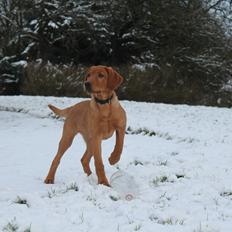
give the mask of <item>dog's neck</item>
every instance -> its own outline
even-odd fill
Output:
[[[105,92],[101,91],[97,93],[94,93],[92,96],[92,97],[95,101],[98,104],[103,106],[104,105],[111,104],[112,101],[115,95],[114,91],[109,91]]]
[[[101,92],[93,94],[92,95],[92,101],[95,106],[98,110],[98,111],[101,116],[101,117],[106,119],[110,117],[111,115],[112,107],[116,106],[117,104],[117,97],[114,91],[112,91],[107,93],[105,92]]]
[[[96,103],[101,105],[110,104],[113,98],[113,93],[112,96],[108,98],[103,100],[96,97],[94,97],[94,99]]]

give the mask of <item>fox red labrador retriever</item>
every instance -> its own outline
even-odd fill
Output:
[[[114,149],[109,158],[109,162],[112,166],[119,161],[123,147],[126,124],[126,114],[124,110],[121,106],[116,95],[115,90],[119,87],[123,80],[123,78],[114,70],[110,67],[102,66],[91,66],[87,72],[85,77],[84,84],[86,91],[91,94],[91,100],[87,100],[62,110],[55,107],[49,104],[49,108],[56,114],[66,118],[63,129],[63,134],[59,144],[59,147],[56,155],[52,163],[48,174],[45,180],[45,184],[53,184],[57,168],[63,155],[67,149],[71,146],[74,137],[78,132],[82,135],[86,143],[86,150],[81,160],[84,171],[87,175],[91,175],[91,170],[89,164],[93,155],[94,159],[96,172],[98,179],[98,183],[110,186],[105,174],[101,151],[101,144],[102,140],[109,139],[116,131],[116,143]]]

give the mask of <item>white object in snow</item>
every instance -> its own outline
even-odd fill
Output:
[[[135,179],[127,173],[123,171],[119,170],[112,175],[110,179],[110,184],[114,190],[118,192],[121,198],[129,201],[137,197],[139,193],[139,187],[135,181]]]

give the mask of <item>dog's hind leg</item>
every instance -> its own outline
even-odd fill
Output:
[[[108,186],[110,186],[105,174],[104,168],[101,151],[101,140],[99,139],[92,139],[92,140],[88,142],[91,144],[88,144],[90,149],[90,153],[93,154],[95,166],[96,172],[98,179],[98,184],[102,184]]]
[[[92,172],[91,171],[89,164],[92,157],[91,153],[88,151],[88,150],[87,148],[82,158],[81,157],[81,161],[84,171],[88,176],[91,175]]]
[[[48,174],[44,182],[47,184],[53,184],[56,172],[61,159],[65,152],[71,145],[75,134],[73,130],[68,124],[69,123],[65,123],[62,137],[60,141],[58,151],[52,163]]]

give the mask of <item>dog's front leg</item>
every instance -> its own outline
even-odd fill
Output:
[[[98,179],[98,184],[102,184],[108,186],[110,186],[105,174],[103,162],[102,158],[101,149],[101,140],[99,139],[95,140],[92,140],[91,143],[90,147],[91,149],[91,154],[93,154],[95,165],[96,172]]]
[[[112,166],[113,165],[119,161],[120,159],[123,148],[125,133],[125,128],[123,127],[124,128],[120,128],[116,129],[116,143],[113,151],[109,158],[109,162]]]

